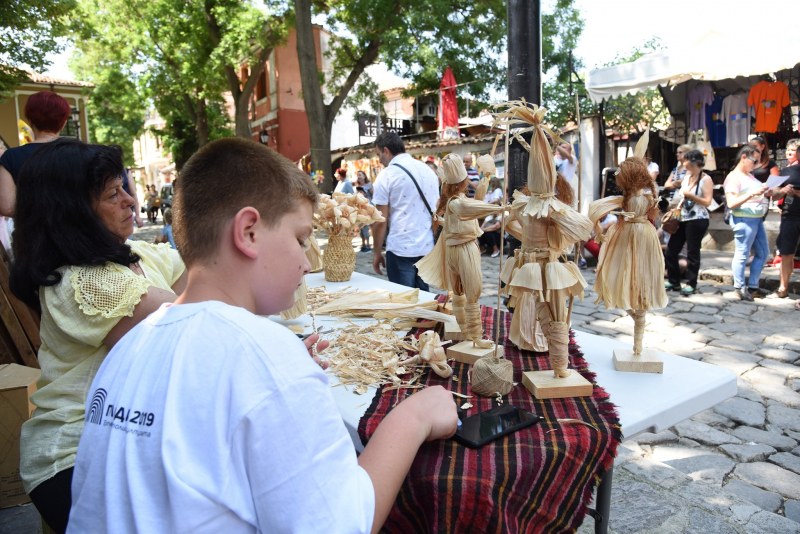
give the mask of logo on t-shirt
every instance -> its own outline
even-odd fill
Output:
[[[104,388],[98,388],[92,396],[85,418],[87,422],[110,427],[140,436],[150,437],[150,432],[144,431],[143,428],[151,427],[155,421],[155,413],[141,410],[136,410],[112,404],[106,404],[108,393]]]

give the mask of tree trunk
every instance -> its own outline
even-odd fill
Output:
[[[311,0],[295,0],[297,47],[305,108],[309,124],[311,148],[312,171],[322,170],[325,176],[324,182],[321,186],[321,191],[332,191],[334,185],[330,146],[333,122],[349,92],[366,67],[374,63],[377,59],[381,43],[377,38],[369,41],[358,57],[354,59],[351,71],[342,86],[329,104],[324,104],[322,88],[316,57],[316,49],[311,18]]]
[[[195,127],[196,127],[198,147],[202,147],[209,142],[209,135],[208,112],[205,99],[201,97],[197,99],[196,104],[197,102],[196,111],[197,109]]]

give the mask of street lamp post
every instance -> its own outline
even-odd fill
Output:
[[[262,129],[259,134],[259,140],[261,144],[266,145],[268,144],[269,140],[269,134],[266,129],[262,128]]]
[[[76,107],[71,107],[71,119],[76,129],[76,135],[77,139],[81,140],[80,123],[80,110]]]

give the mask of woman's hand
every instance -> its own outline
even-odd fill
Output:
[[[328,340],[320,340],[320,335],[317,333],[313,333],[304,339],[303,342],[313,360],[323,369],[327,369],[329,364],[325,361],[322,361],[317,354],[317,353],[326,349],[330,344]]]

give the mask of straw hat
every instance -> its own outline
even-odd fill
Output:
[[[449,184],[458,184],[467,178],[467,172],[462,159],[459,155],[452,153],[444,157],[441,161],[441,166],[443,174],[443,182]]]
[[[477,161],[477,165],[478,171],[483,173],[487,175],[492,175],[496,174],[496,168],[494,160],[492,156],[488,154],[485,154],[478,157]]]

